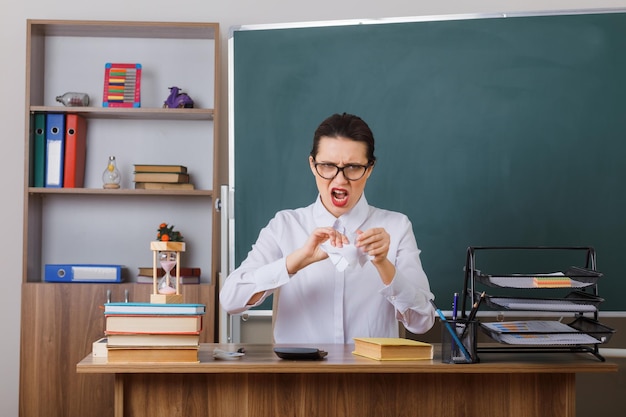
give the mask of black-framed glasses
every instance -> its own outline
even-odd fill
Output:
[[[340,167],[334,164],[328,163],[321,163],[313,162],[317,173],[323,178],[327,180],[333,180],[341,171],[347,180],[354,181],[361,179],[365,174],[367,170],[372,164],[371,162],[366,165],[351,164]]]

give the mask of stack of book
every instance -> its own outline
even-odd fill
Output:
[[[193,190],[194,186],[190,181],[190,177],[187,171],[187,167],[180,165],[158,165],[134,164],[134,175],[135,189],[164,190],[170,189],[183,190]]]
[[[107,362],[198,362],[199,339],[206,307],[202,304],[164,304],[142,303],[107,303],[103,306],[106,321],[105,332],[107,339]]]
[[[180,285],[191,284],[200,284],[201,268],[197,267],[180,267]],[[137,278],[137,283],[153,284],[153,267],[139,267],[139,270]],[[165,272],[162,268],[157,268],[157,278],[159,279],[164,276]],[[176,269],[171,270],[171,279],[175,279],[176,273]]]

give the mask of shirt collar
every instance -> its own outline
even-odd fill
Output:
[[[366,221],[369,210],[369,206],[364,193],[355,206],[348,212],[337,218],[328,211],[321,202],[321,197],[318,195],[313,208],[313,213],[316,227],[322,227],[333,226],[338,219],[345,229],[345,232],[351,235],[355,233],[358,228]]]

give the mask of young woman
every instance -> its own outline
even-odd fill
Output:
[[[231,314],[239,313],[259,304],[270,294],[274,294],[274,343],[352,343],[354,337],[398,337],[400,321],[409,331],[420,334],[428,331],[434,323],[434,313],[429,301],[433,297],[419,257],[420,251],[417,246],[410,221],[405,215],[369,206],[363,192],[375,164],[373,135],[367,124],[357,116],[343,113],[332,115],[321,123],[315,132],[309,162],[319,193],[317,198],[309,207],[279,211],[262,231],[245,260],[226,280],[220,292],[220,301],[223,308]]]

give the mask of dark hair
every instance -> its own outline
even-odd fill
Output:
[[[364,142],[367,146],[367,153],[368,163],[373,164],[376,159],[374,154],[375,146],[375,142],[373,134],[367,123],[357,116],[350,114],[344,113],[342,114],[336,114],[332,115],[326,119],[319,125],[314,134],[313,146],[310,154],[314,159],[318,151],[319,143],[321,137],[328,137],[332,138],[343,137],[359,142]]]

